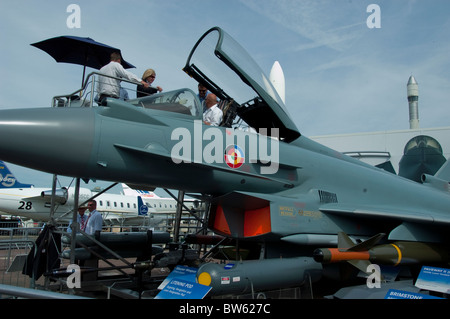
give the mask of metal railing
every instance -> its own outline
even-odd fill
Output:
[[[65,294],[54,292],[42,290],[38,290],[34,289],[1,284],[0,285],[0,299],[5,299],[5,296],[8,296],[16,298],[18,297],[28,299],[91,299],[89,298],[80,296]]]
[[[30,287],[32,284],[29,277],[21,273],[28,254],[34,247],[34,243],[41,229],[39,228],[22,228],[0,228],[0,284],[14,285],[20,287]]]
[[[97,86],[101,78],[101,77],[105,77],[117,80],[124,82],[129,83],[135,86],[139,84],[138,83],[122,78],[106,75],[99,72],[91,72],[86,78],[84,83],[81,88],[71,93],[62,95],[55,96],[52,98],[51,105],[53,107],[93,107],[94,103],[98,103],[98,99],[99,95],[97,90]],[[133,88],[121,86],[119,87],[126,91],[135,92],[137,88]]]

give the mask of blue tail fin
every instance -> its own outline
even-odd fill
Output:
[[[3,161],[0,161],[0,188],[29,188],[35,186],[32,184],[23,184],[17,181],[15,177],[10,171]]]
[[[148,208],[146,204],[145,205],[141,197],[142,196],[138,196],[138,215],[141,216],[146,216],[148,213]]]

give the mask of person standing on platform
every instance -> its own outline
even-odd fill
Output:
[[[96,209],[97,205],[95,200],[92,200],[88,202],[88,209],[90,213],[89,217],[88,218],[86,226],[85,231],[88,235],[94,235],[96,231],[100,231],[102,230],[103,220],[102,216]]]
[[[79,226],[79,230],[80,229],[83,231],[85,231],[88,216],[85,215],[85,212],[88,207],[86,206],[79,206],[78,209],[77,222]],[[67,232],[70,233],[72,232],[72,221],[71,221],[67,228]]]

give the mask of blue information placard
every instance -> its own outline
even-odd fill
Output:
[[[203,299],[208,293],[212,288],[212,287],[207,286],[196,283],[196,274],[198,269],[196,268],[178,265],[166,278],[157,289],[161,290],[155,298],[156,299]]]
[[[190,282],[196,282],[196,274],[198,269],[197,268],[178,265],[165,279],[160,285],[158,289],[162,290],[172,279],[176,278],[184,280]]]
[[[203,285],[193,282],[186,281],[178,278],[174,278],[167,284],[161,292],[159,292],[155,299],[203,299],[208,293],[212,287],[207,286]]]
[[[414,299],[418,300],[423,299],[443,299],[443,298],[417,293],[406,291],[398,290],[394,289],[390,289],[386,295],[384,299]]]
[[[427,266],[423,266],[417,280],[415,286],[419,288],[438,292],[445,293],[450,293],[450,269],[434,267]]]

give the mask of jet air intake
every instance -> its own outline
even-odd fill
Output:
[[[236,192],[217,198],[212,202],[209,223],[209,227],[219,234],[229,237],[238,238],[246,238],[267,235],[271,233],[272,229],[270,201],[265,199]]]
[[[424,135],[420,135],[414,137],[407,142],[404,148],[404,154],[399,163],[399,176],[401,176],[421,183],[421,178],[423,174],[434,175],[445,162],[446,159],[443,155],[443,149],[437,140],[429,136]]]

